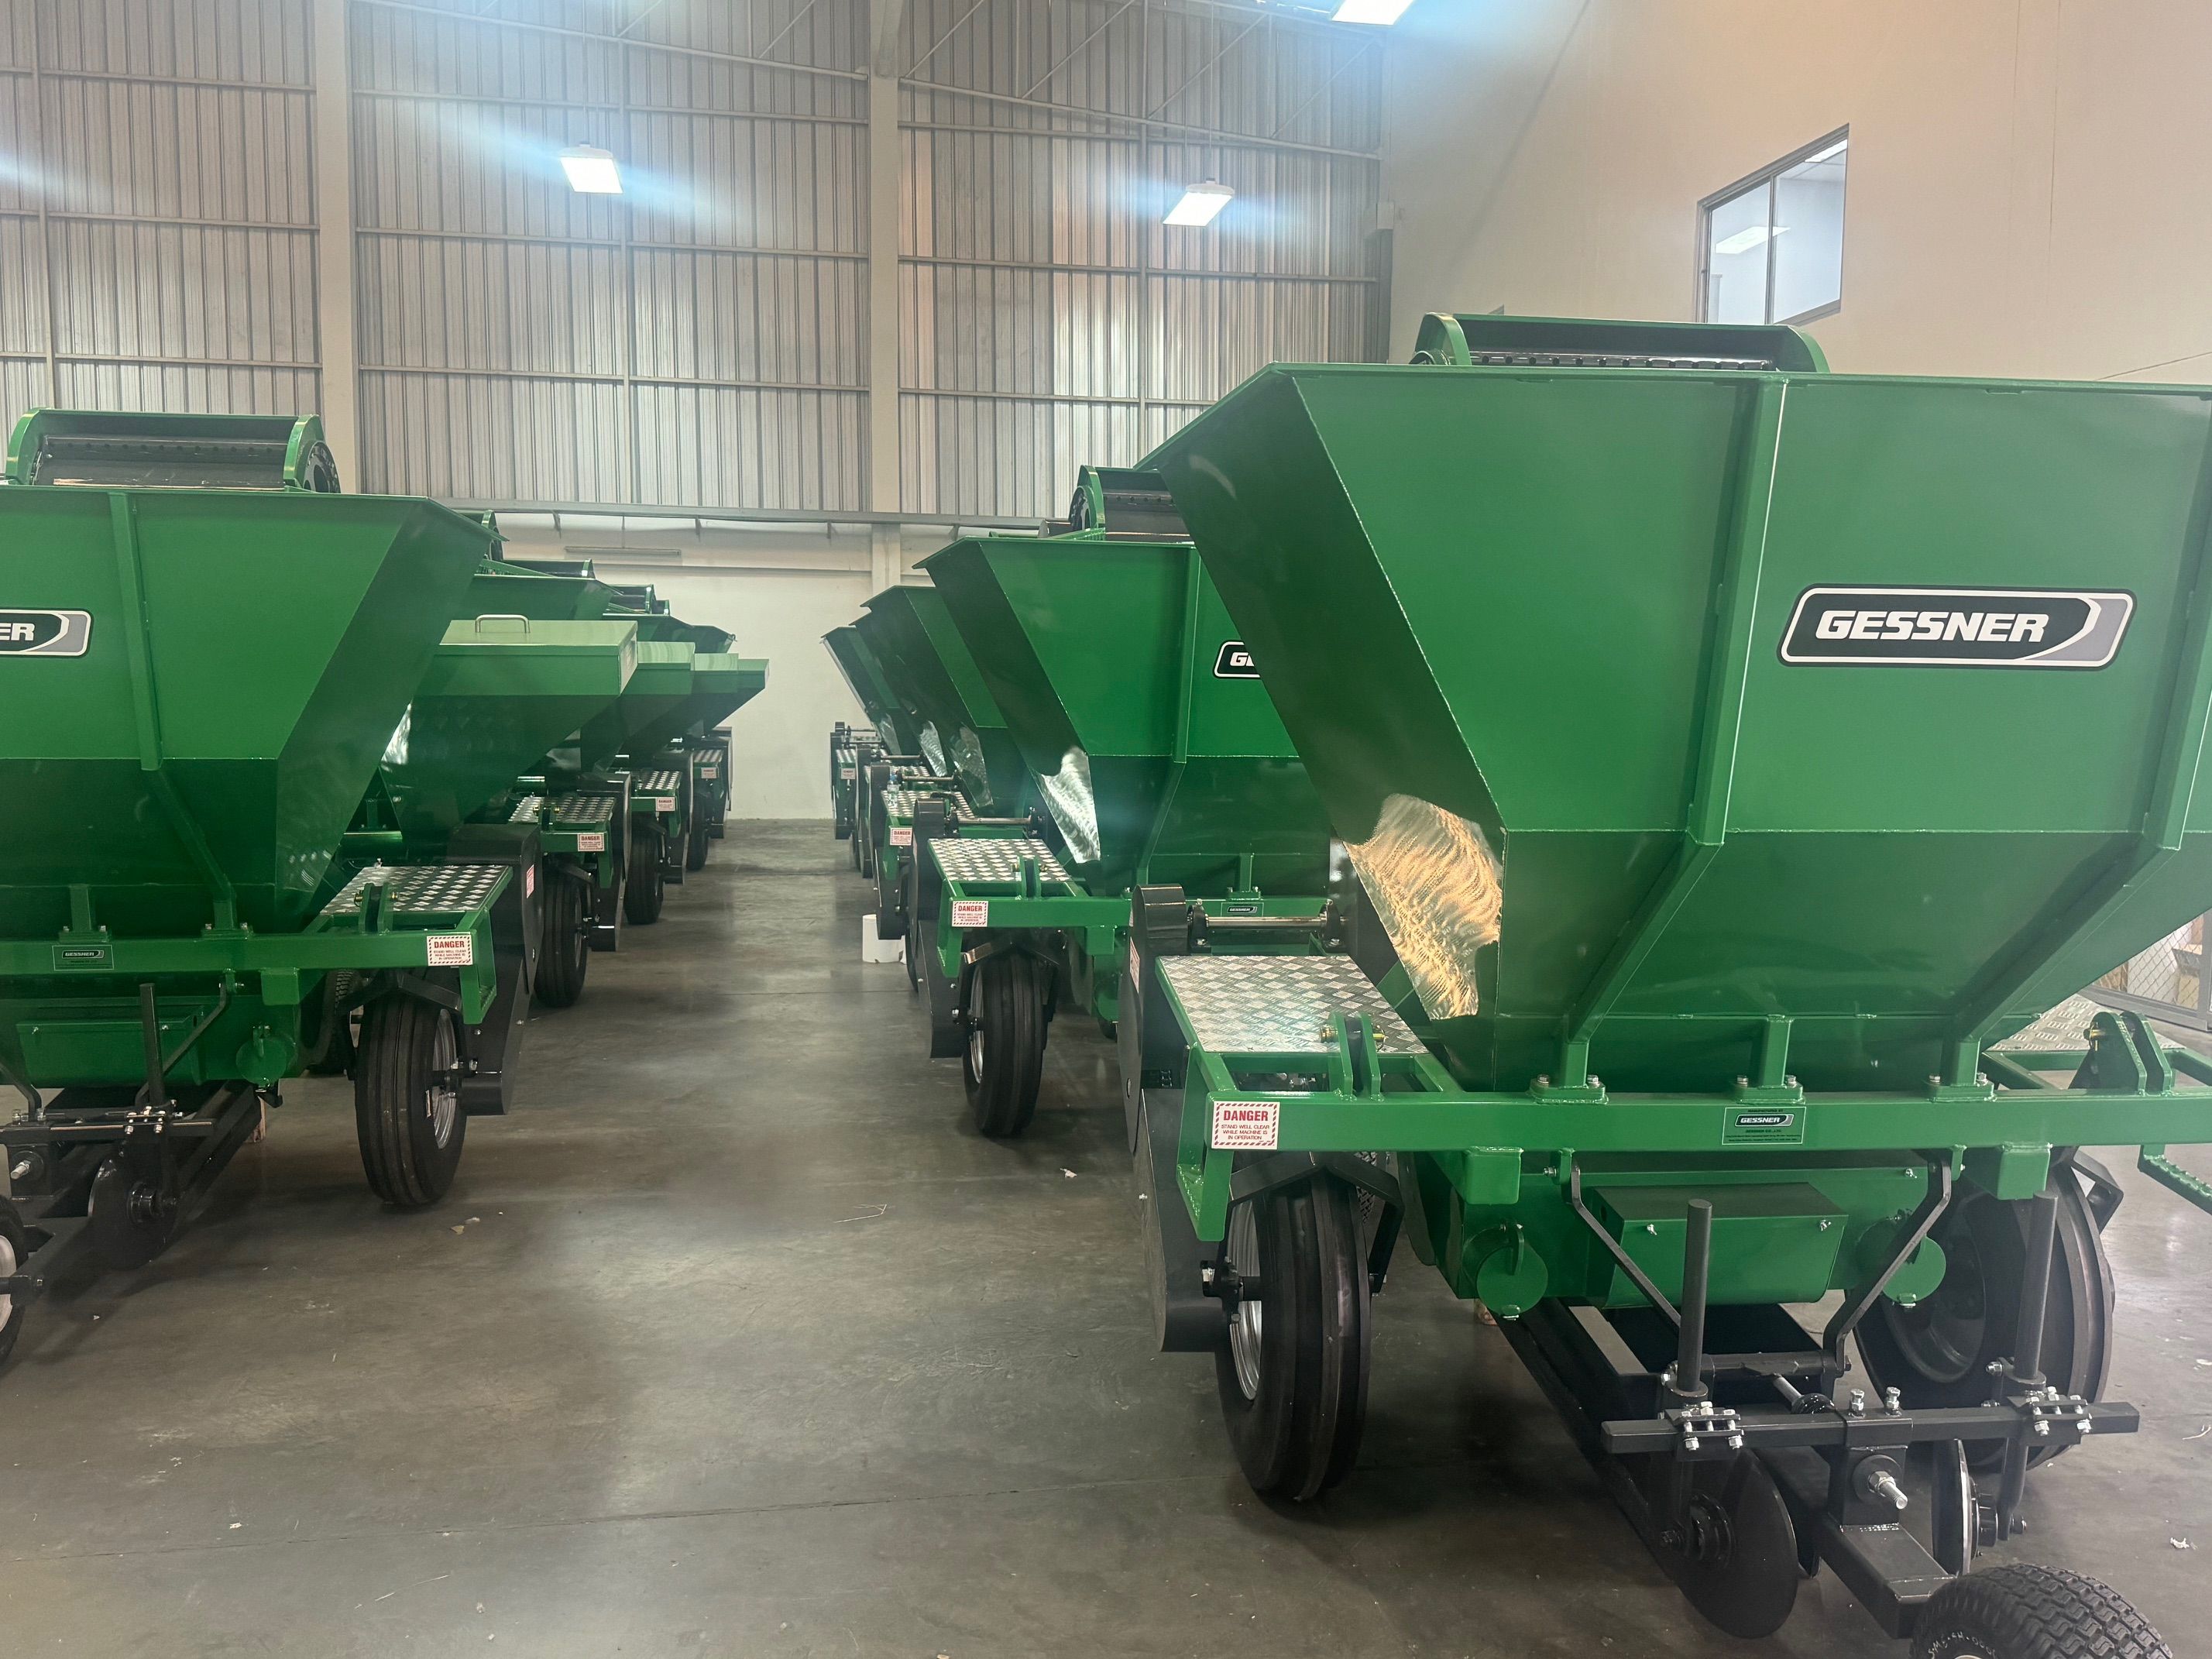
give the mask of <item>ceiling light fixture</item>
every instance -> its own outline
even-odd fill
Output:
[[[616,159],[608,150],[582,144],[561,150],[558,159],[572,189],[580,193],[622,194],[623,185]]]
[[[1765,225],[1757,225],[1736,233],[1714,244],[1714,252],[1723,255],[1735,255],[1747,252],[1770,240],[1787,232],[1790,228],[1785,226],[1770,228]]]
[[[1340,0],[1333,15],[1333,21],[1378,26],[1389,26],[1396,23],[1409,8],[1413,0]]]
[[[1211,223],[1233,198],[1235,193],[1231,187],[1210,180],[1205,183],[1187,186],[1182,197],[1164,216],[1164,223],[1172,226],[1203,227]]]

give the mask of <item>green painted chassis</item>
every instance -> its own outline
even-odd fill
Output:
[[[1522,1094],[1462,1090],[1431,1053],[1377,1053],[1369,1017],[1340,1012],[1327,1022],[1334,1044],[1317,1052],[1211,1052],[1195,1041],[1191,1017],[1164,982],[1164,999],[1188,1044],[1176,1183],[1200,1241],[1224,1239],[1237,1153],[1213,1145],[1217,1106],[1251,1103],[1277,1108],[1275,1152],[1325,1154],[1396,1153],[1409,1159],[1419,1187],[1417,1243],[1461,1296],[1480,1296],[1510,1316],[1548,1293],[1618,1307],[1646,1301],[1575,1210],[1583,1178],[1613,1188],[1817,1185],[1844,1225],[1835,1237],[1791,1261],[1729,1261],[1715,1239],[1713,1301],[1807,1300],[1865,1283],[1928,1187],[1929,1164],[1938,1162],[2004,1200],[2026,1198],[2045,1189],[2056,1146],[2139,1146],[2141,1169],[2196,1206],[2212,1212],[2212,1188],[2164,1156],[2168,1145],[2212,1143],[2212,1065],[2203,1056],[2151,1042],[2131,1015],[2100,1014],[2090,1050],[1987,1052],[1982,1081],[1892,1093],[1807,1093],[1783,1075],[1747,1080],[1726,1095],[1639,1095],[1539,1084]],[[1680,1286],[1680,1224],[1656,1227],[1647,1249],[1620,1241],[1670,1295]],[[1941,1254],[1902,1272],[1891,1294],[1909,1303],[1941,1280]],[[1240,1087],[1237,1079],[1258,1074],[1325,1079],[1327,1087],[1303,1091]],[[1784,1139],[1731,1146],[1731,1123],[1747,1115]],[[1808,1265],[1826,1267],[1820,1283],[1774,1287]],[[1544,1264],[1532,1281],[1518,1265],[1526,1243]],[[2094,1079],[2069,1087],[2050,1083],[2046,1073]]]
[[[156,984],[163,1024],[196,1024],[229,992],[228,1004],[169,1073],[179,1084],[239,1079],[264,1088],[298,1073],[303,1066],[302,1009],[326,975],[335,972],[453,975],[464,1022],[474,1027],[485,1020],[497,991],[492,910],[513,874],[503,872],[481,902],[470,909],[393,915],[376,905],[316,918],[295,933],[258,933],[246,927],[210,928],[185,939],[117,937],[89,920],[49,939],[0,940],[0,1024],[33,1088],[143,1083],[146,1073],[138,986]],[[41,1068],[33,1058],[43,1049],[67,1051],[74,1060],[60,1075]],[[448,962],[456,936],[468,939],[465,964]]]

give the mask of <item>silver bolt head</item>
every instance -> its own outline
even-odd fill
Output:
[[[1700,1449],[1700,1442],[1698,1437],[1693,1435],[1685,1436],[1683,1445],[1686,1451],[1694,1452]]]
[[[1740,1434],[1733,1434],[1729,1437],[1728,1445],[1732,1449],[1741,1449],[1744,1443],[1743,1437]]]
[[[2039,1437],[2048,1437],[2051,1432],[2051,1427],[2048,1420],[2039,1419],[2035,1425],[2035,1432]]]

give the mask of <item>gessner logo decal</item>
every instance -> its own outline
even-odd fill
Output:
[[[1223,643],[1219,649],[1214,668],[1215,677],[1228,678],[1259,678],[1250,651],[1242,641],[1230,641]]]
[[[1779,655],[1792,665],[2098,668],[2112,661],[2130,620],[2135,599],[2124,591],[1911,587],[1817,586],[1801,595],[1784,636]]]
[[[81,611],[0,609],[0,655],[76,657],[83,655],[88,648],[91,623],[90,613]]]

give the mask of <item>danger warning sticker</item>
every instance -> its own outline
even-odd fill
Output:
[[[1278,1146],[1280,1103],[1260,1101],[1218,1101],[1214,1103],[1211,1144],[1215,1150],[1275,1150]]]
[[[839,769],[839,777],[841,781],[850,782],[854,781],[856,775],[854,768],[848,766]]]
[[[673,812],[676,809],[676,799],[672,796],[659,796],[653,798],[653,806],[656,813],[665,814]]]
[[[473,936],[468,933],[434,934],[426,935],[427,963],[430,966],[458,967],[473,965]]]
[[[577,837],[577,850],[580,853],[603,853],[605,849],[605,837],[604,832],[580,833]]]
[[[988,901],[955,901],[951,907],[951,925],[957,929],[981,928],[988,927]]]
[[[525,867],[524,872],[523,891],[526,898],[534,895],[536,889],[536,866],[531,865]]]
[[[901,848],[910,848],[913,841],[913,830],[911,826],[893,826],[890,831],[890,840],[892,846]]]

